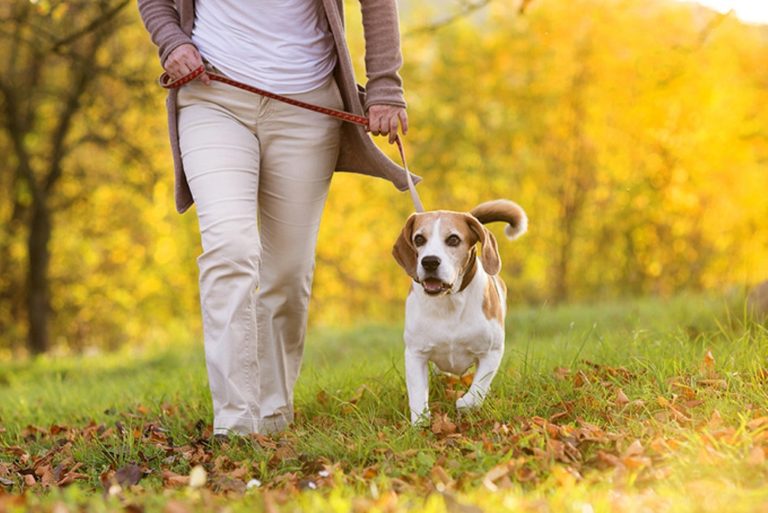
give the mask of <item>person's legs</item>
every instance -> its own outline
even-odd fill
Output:
[[[260,431],[259,385],[260,368],[257,350],[261,337],[257,335],[256,296],[259,283],[260,239],[257,224],[257,206],[260,156],[259,141],[242,121],[243,116],[252,116],[260,103],[249,98],[250,104],[223,85],[206,86],[193,82],[182,89],[179,96],[179,127],[181,151],[188,182],[196,204],[203,250],[198,260],[206,362],[214,412],[214,430],[215,434],[233,432],[246,434]]]
[[[280,430],[293,420],[293,389],[301,364],[315,256],[315,248],[320,220],[338,153],[340,121],[318,113],[270,100],[265,116],[259,120],[257,131],[262,150],[259,196],[259,219],[262,245],[261,282],[256,306],[261,340],[271,342],[259,344],[258,354],[261,365],[260,395],[261,423],[267,429]],[[303,101],[334,108],[342,108],[342,102],[335,81],[331,78],[323,87],[310,92],[290,96]]]

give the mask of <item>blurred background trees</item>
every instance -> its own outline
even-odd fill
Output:
[[[401,2],[405,83],[412,129],[407,138],[410,167],[426,179],[419,188],[427,207],[465,210],[484,200],[503,196],[520,202],[531,218],[530,234],[516,243],[500,243],[511,302],[559,302],[743,286],[768,277],[768,28],[672,0],[536,0],[521,15],[519,2],[457,3],[452,11],[417,2]],[[104,348],[198,336],[199,316],[196,262],[200,246],[194,211],[179,217],[173,209],[171,160],[166,139],[163,93],[154,81],[161,67],[132,3],[120,0],[50,2],[9,0],[0,3],[0,355],[25,350]],[[321,231],[311,322],[345,324],[360,320],[399,320],[409,282],[390,257],[390,247],[411,209],[410,200],[383,181],[342,173],[336,175]],[[362,40],[357,2],[347,4],[347,26],[360,77],[364,77]]]

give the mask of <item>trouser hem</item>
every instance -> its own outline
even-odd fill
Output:
[[[213,433],[217,435],[221,434],[225,435],[234,434],[242,435],[255,434],[268,434],[282,431],[286,429],[292,421],[292,415],[287,416],[280,414],[264,418],[256,418],[249,416],[218,417],[214,423]]]

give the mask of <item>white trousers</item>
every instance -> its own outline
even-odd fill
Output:
[[[200,292],[206,362],[213,403],[214,433],[267,433],[284,429],[293,419],[293,389],[301,364],[319,224],[338,153],[340,120],[269,99],[214,81],[209,87],[196,80],[180,89],[178,100],[179,138],[185,172],[196,204],[203,252],[198,257]],[[340,109],[343,102],[333,77],[317,90],[288,96],[319,105]]]

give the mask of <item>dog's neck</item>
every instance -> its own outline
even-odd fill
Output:
[[[458,292],[463,292],[471,282],[475,275],[477,270],[476,257],[476,251],[474,247],[473,247],[464,266],[462,270],[463,278]]]

